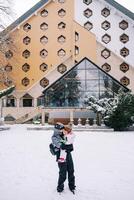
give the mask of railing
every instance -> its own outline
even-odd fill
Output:
[[[36,107],[38,108],[34,108],[34,110],[28,113],[27,113],[21,117],[15,120],[15,123],[19,124],[17,123],[23,123],[33,118],[39,114],[41,113],[41,111],[40,107]]]

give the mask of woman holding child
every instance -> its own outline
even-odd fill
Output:
[[[66,179],[67,174],[68,172],[68,184],[70,191],[74,193],[76,185],[75,187],[74,167],[71,151],[73,151],[73,147],[74,135],[72,132],[72,130],[71,126],[64,126],[63,124],[59,123],[58,122],[55,126],[54,133],[52,137],[52,141],[53,145],[57,147],[59,149],[57,152],[57,159],[59,170],[59,176],[58,181],[57,192],[62,192],[64,189],[64,183]]]

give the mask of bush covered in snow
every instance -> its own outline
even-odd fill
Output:
[[[87,109],[91,109],[96,113],[100,113],[103,118],[106,125],[112,128],[114,128],[114,130],[125,130],[125,129],[133,124],[134,108],[134,95],[129,92],[126,93],[122,91],[120,91],[116,98],[104,98],[99,100],[92,96],[87,96],[85,100],[85,104],[87,105]]]
[[[111,114],[107,120],[105,120],[107,125],[114,128],[116,130],[124,130],[133,124],[134,108],[134,95],[130,93],[131,92],[125,93],[121,92],[118,96],[118,100],[115,110],[114,108]]]

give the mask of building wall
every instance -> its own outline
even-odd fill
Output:
[[[133,46],[134,36],[134,21],[124,14],[122,13],[114,7],[110,6],[106,1],[98,0],[93,0],[88,5],[83,1],[79,0],[75,0],[75,19],[80,25],[84,27],[84,24],[88,22],[90,23],[91,29],[88,31],[93,33],[96,35],[97,45],[97,63],[101,68],[103,64],[107,63],[111,66],[111,70],[107,73],[109,73],[118,80],[121,81],[121,78],[126,77],[129,81],[129,85],[125,85],[134,91],[133,81],[134,69],[134,50]],[[124,62],[129,65],[129,70],[125,73],[120,70],[120,64],[122,63]],[[124,57],[125,56],[122,56],[120,50],[125,47],[129,50],[129,55]],[[128,22],[128,27],[124,30],[119,27],[119,23],[124,20],[127,24]],[[110,24],[110,27],[106,30],[105,31],[102,27],[102,23],[107,20]],[[120,36],[124,35],[122,34],[126,34],[128,37],[128,42],[124,43],[120,41]],[[110,55],[108,58],[103,58],[102,53],[105,48],[109,51]],[[104,17],[101,12],[105,8],[107,8],[110,12],[108,16]],[[106,33],[110,38],[108,42],[103,39],[103,37]],[[88,17],[86,17],[84,13],[88,9],[89,9],[90,13]]]
[[[53,1],[45,5],[40,9],[37,12],[33,13],[31,17],[26,20],[21,24],[19,24],[17,28],[12,32],[15,42],[15,50],[12,58],[8,59],[7,63],[9,62],[12,67],[12,71],[7,73],[12,79],[16,86],[16,91],[24,93],[30,90],[34,85],[39,84],[39,80],[46,76],[46,74],[54,69],[59,65],[64,62],[70,57],[72,56],[72,65],[74,65],[74,60],[80,61],[83,57],[88,56],[89,59],[96,61],[96,42],[95,35],[89,34],[80,26],[74,22],[74,2],[71,0],[69,0],[64,3],[60,3],[57,1]],[[77,28],[79,32],[82,36],[80,36],[80,40],[78,41],[80,50],[80,54],[76,56],[74,52],[75,44],[74,32]],[[48,38],[48,42],[46,44],[42,44],[40,41],[41,36],[45,36]],[[44,59],[40,55],[40,51],[44,49],[49,53]],[[48,26],[48,29],[44,31],[40,29],[40,25],[45,22]],[[30,56],[27,58],[23,58],[22,53],[26,50],[30,51]],[[21,67],[26,63],[30,65],[30,69],[26,72]],[[65,56],[62,57],[58,56],[58,51],[62,49],[65,51]],[[40,65],[44,63],[47,65],[47,70],[45,71],[40,70]],[[66,26],[64,29],[58,29],[58,24],[62,22],[64,22]],[[45,8],[48,12],[48,14],[45,18],[40,15]],[[59,16],[58,13],[62,8],[66,12],[65,16]],[[58,37],[63,36],[65,37],[65,42],[61,43],[58,42]],[[30,43],[26,45],[23,41],[27,36],[31,39]],[[30,31],[25,31],[24,27],[28,23],[31,27]],[[24,78],[27,78],[29,82],[25,87],[22,82]],[[93,49],[91,50],[87,44],[88,39],[90,44],[91,42]],[[83,41],[83,35],[87,40]]]
[[[87,30],[86,30],[79,24],[75,21],[73,23],[73,42],[74,40],[73,47],[74,51],[73,52],[73,60],[76,60],[78,62],[84,58],[85,57],[89,58],[91,60],[95,63],[97,63],[97,56],[96,47],[97,49],[96,42],[96,38],[95,34],[91,33],[92,32],[87,32]],[[75,52],[75,46],[79,48],[79,51],[77,55],[76,53],[78,52]],[[78,34],[78,39],[75,38],[75,33],[77,32]]]
[[[132,43],[134,40],[134,24],[133,20],[128,17],[124,14],[119,11],[115,8],[110,5],[106,2],[101,0],[94,0],[88,5],[87,5],[80,0],[75,0],[75,20],[83,26],[88,21],[92,23],[93,27],[90,31],[94,33],[96,35],[97,41],[101,42],[102,44],[122,58],[129,64],[133,66],[134,66],[134,60],[133,62],[134,53],[134,49]],[[130,53],[126,58],[124,58],[120,55],[120,51],[124,46],[129,49]],[[129,37],[129,41],[125,44],[121,43],[119,38],[123,33],[127,34]],[[105,44],[102,40],[102,36],[106,33],[111,36],[111,41],[107,44]],[[101,25],[105,20],[109,22],[110,22],[111,26],[108,30],[104,30],[101,26]],[[124,29],[123,31],[120,27],[119,29],[119,23],[123,20],[125,20],[128,24],[128,28]],[[101,13],[101,12],[105,7],[109,9],[110,11],[110,15],[106,17],[104,17]],[[92,15],[88,18],[84,16],[84,11],[88,8],[92,11]]]
[[[100,65],[100,69],[105,63],[108,63],[110,67],[110,71],[108,73],[120,82],[122,82],[122,80],[125,76],[125,79],[127,79],[129,84],[127,86],[134,94],[134,78],[133,80],[134,74],[134,66],[133,68],[130,64],[129,66],[129,70],[124,72],[120,70],[120,65],[124,62],[122,58],[118,57],[115,53],[111,52],[111,56],[107,59],[105,59],[105,58],[101,56],[100,52],[104,49],[104,46],[99,42],[97,42],[97,63],[99,67]]]
[[[16,30],[17,34],[17,41],[16,45],[18,49],[19,46],[19,54],[18,51],[14,55],[15,59],[16,57],[17,62],[15,62],[11,60],[11,62],[14,66],[14,69],[12,73],[16,80],[16,89],[19,90],[25,90],[30,87],[34,84],[45,75],[45,73],[49,70],[55,65],[59,64],[65,59],[69,56],[71,55],[71,35],[70,31],[72,28],[73,6],[73,5],[72,1],[68,1],[64,4],[66,5],[60,5],[62,4],[52,2],[43,7],[45,7],[45,8],[48,12],[48,16],[44,17],[40,16],[40,13],[44,8],[43,8],[34,15],[29,19],[27,20],[19,27],[21,29]],[[57,39],[60,35],[64,35],[66,37],[66,41],[64,44],[60,44],[57,40]],[[21,82],[24,77],[26,77],[30,80],[30,84],[27,87],[23,86]],[[66,15],[62,18],[57,14],[60,9],[66,7]],[[58,25],[61,21],[65,22],[67,27],[66,30],[60,30],[58,29]],[[65,50],[66,51],[66,55],[64,57],[60,58],[57,54],[58,50],[62,49],[61,48]],[[27,49],[31,53],[30,57],[26,59],[22,57],[22,52],[26,50]],[[26,63],[27,63],[31,66],[29,71],[25,73],[22,69],[22,65]],[[42,36],[46,36],[48,39],[48,43],[44,45],[40,43],[40,39]],[[42,63],[43,63],[47,64],[48,68],[45,72],[41,71],[39,68]],[[48,29],[44,31],[40,29],[40,25],[44,22],[48,24]],[[23,43],[23,39],[27,36],[32,39],[31,40],[30,44],[26,45]],[[43,59],[40,55],[40,51],[42,50],[45,49],[48,53],[48,55],[44,58]],[[31,25],[31,29],[27,32],[23,30],[23,26],[27,23]]]
[[[56,0],[48,3],[34,13],[23,22],[16,27],[11,33],[13,36],[15,43],[15,47],[13,51],[13,57],[6,60],[4,57],[5,66],[9,63],[12,67],[12,71],[6,72],[16,86],[16,90],[13,94],[17,99],[17,104],[16,108],[8,109],[10,108],[4,108],[4,116],[9,114],[14,115],[16,119],[20,116],[16,114],[21,107],[21,117],[28,112],[31,112],[37,105],[37,98],[43,93],[41,92],[64,74],[58,72],[57,68],[60,64],[64,64],[67,68],[65,72],[69,70],[77,62],[86,57],[88,58],[101,67],[106,63],[110,66],[110,70],[106,72],[110,74],[115,78],[120,81],[125,77],[128,81],[127,87],[129,87],[134,93],[134,82],[133,78],[134,72],[134,60],[133,62],[134,52],[133,44],[134,38],[134,24],[132,20],[112,6],[101,0],[92,0],[90,4],[86,5],[83,0],[66,0],[65,3],[60,3]],[[27,93],[33,97],[34,105],[33,109],[29,110],[20,106],[21,98]],[[120,55],[120,50],[125,46],[129,51],[129,55],[125,57]],[[119,27],[119,23],[123,20],[128,23],[128,27],[124,31]],[[129,65],[129,69],[124,72],[120,70],[120,66],[124,61]],[[122,43],[119,38],[122,34],[126,34],[129,38],[128,42]],[[110,23],[110,27],[108,30],[104,30],[101,26],[104,21],[108,21]],[[105,7],[111,12],[107,17],[102,16],[101,12]],[[107,43],[101,40],[105,33],[110,36],[110,41]],[[106,58],[102,57],[102,53],[105,48],[109,51],[110,55]],[[43,36],[48,37],[48,41],[46,44],[42,44],[39,39]],[[43,59],[40,55],[40,52],[44,49],[48,52],[47,56]],[[22,53],[26,50],[30,51],[30,56],[27,58],[23,58]],[[84,16],[84,11],[88,9],[91,11],[91,16],[88,18]],[[48,26],[48,30],[41,30],[40,25],[45,22]],[[22,69],[22,67],[25,63],[29,64],[30,68],[27,72]],[[86,22],[90,22],[91,28],[88,32],[84,26]],[[66,52],[62,58],[58,55],[58,51],[62,49]],[[45,18],[40,15],[45,8],[48,12],[48,14]],[[42,86],[40,82],[44,77],[48,83],[46,86]],[[43,63],[47,65],[46,70],[42,71],[39,66]],[[23,41],[25,37],[29,37],[31,41],[26,45]],[[25,31],[24,28],[27,23],[32,27],[29,31]],[[65,16],[59,16],[58,13],[62,9],[66,12]],[[65,24],[65,28],[61,29],[58,28],[58,24],[62,22]],[[60,36],[64,36],[65,41],[61,43],[57,42]],[[25,77],[29,80],[28,84],[24,86],[22,82]],[[3,86],[1,83],[0,85],[1,89]],[[76,40],[76,32],[78,37]],[[13,113],[13,109],[15,113]]]
[[[37,106],[37,98],[41,95],[43,90],[45,89],[59,78],[65,73],[58,72],[58,66],[63,63],[66,67],[65,72],[71,69],[72,66],[77,62],[86,57],[96,63],[97,62],[96,47],[96,36],[92,33],[87,32],[83,27],[74,20],[74,1],[70,0],[64,2],[66,3],[60,3],[56,0],[46,4],[36,12],[19,25],[10,33],[14,40],[14,49],[11,49],[13,56],[5,61],[5,67],[8,63],[13,69],[6,74],[12,79],[14,84],[16,85],[16,90],[12,93],[16,100],[15,107],[6,107],[6,99],[4,100],[3,115],[6,116],[10,115],[17,119],[25,117],[27,113],[34,114],[35,110]],[[33,106],[29,109],[22,106],[22,99],[25,94],[30,95],[33,100]],[[44,59],[40,55],[40,50],[44,49],[49,53]],[[45,36],[48,38],[48,42],[46,44],[42,44],[39,39],[43,36]],[[60,58],[57,53],[61,49],[65,49],[66,55]],[[40,25],[45,22],[48,26],[48,29],[44,31],[40,29]],[[27,58],[23,58],[22,53],[26,50],[30,51],[30,56]],[[59,16],[57,12],[63,8],[66,12],[65,16]],[[22,66],[26,63],[30,65],[30,69],[26,71],[22,70]],[[61,43],[58,42],[58,37],[62,35],[65,37],[65,42]],[[49,83],[44,87],[40,84],[40,80],[45,79]],[[43,63],[47,64],[47,69],[43,71],[40,69],[40,65]],[[45,8],[48,12],[48,14],[45,18],[40,15]],[[58,29],[58,24],[62,22],[67,26],[63,29]],[[28,84],[24,86],[21,81],[25,78],[29,80]],[[26,37],[30,38],[30,42],[26,45],[23,41]],[[27,32],[24,28],[27,23],[31,27]],[[79,50],[78,54],[76,54],[75,46],[77,46]],[[75,34],[77,32],[79,36],[77,42]],[[3,86],[1,83],[1,88]]]

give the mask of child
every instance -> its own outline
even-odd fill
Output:
[[[75,136],[72,132],[72,131],[71,127],[65,126],[64,125],[63,133],[64,137],[61,141],[62,144],[68,145],[73,144]],[[66,150],[62,150],[61,148],[60,152],[60,156],[58,160],[58,162],[65,162],[66,160],[67,153]]]

